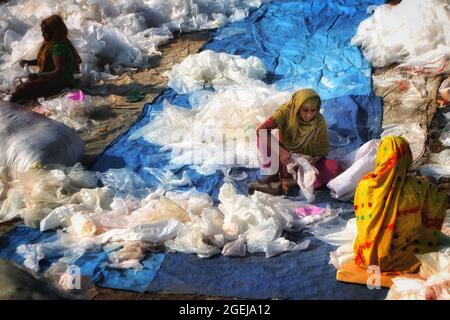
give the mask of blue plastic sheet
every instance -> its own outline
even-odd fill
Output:
[[[387,294],[387,289],[371,290],[365,286],[348,284],[336,281],[336,271],[334,267],[328,264],[329,253],[336,248],[314,239],[313,238],[309,248],[305,251],[285,253],[274,258],[266,259],[264,255],[254,254],[243,258],[219,256],[208,259],[201,260],[194,255],[188,255],[176,253],[168,255],[164,264],[146,291],[159,293],[194,294],[227,297],[262,299],[368,299],[384,299]]]
[[[278,88],[290,90],[301,87],[309,87],[315,89],[324,100],[345,95],[371,95],[371,67],[358,48],[350,45],[351,39],[354,35],[360,22],[368,16],[367,10],[368,6],[385,3],[379,0],[307,0],[305,1],[273,1],[257,10],[246,20],[228,25],[217,31],[212,41],[204,47],[215,51],[239,55],[243,57],[256,56],[263,60],[270,73],[268,82],[276,84]]]

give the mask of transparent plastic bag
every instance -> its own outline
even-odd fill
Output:
[[[93,106],[90,97],[85,95],[81,90],[71,92],[64,96],[49,100],[46,100],[42,98],[37,99],[41,106],[38,111],[52,119],[61,122],[77,131],[83,131],[88,127],[90,115],[93,109]]]
[[[299,186],[300,188],[301,194],[305,197],[307,202],[311,202],[315,199],[313,186],[316,179],[316,175],[318,172],[316,168],[310,164],[310,162],[302,156],[295,154],[291,154],[291,162],[287,165],[287,169]]]

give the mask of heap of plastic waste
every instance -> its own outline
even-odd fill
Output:
[[[82,79],[87,83],[98,80],[111,72],[116,73],[145,66],[149,55],[160,54],[157,47],[172,38],[174,32],[189,32],[198,30],[218,28],[226,23],[244,19],[250,11],[260,6],[266,0],[239,0],[235,1],[215,0],[85,0],[38,0],[34,1],[16,0],[1,5],[0,13],[0,91],[15,86],[14,81],[24,73],[17,63],[22,59],[35,59],[42,40],[40,21],[53,14],[61,15],[69,29],[69,37],[80,54],[82,61]]]
[[[450,23],[447,0],[403,0],[397,5],[384,4],[375,8],[373,15],[365,20],[359,25],[357,33],[352,40],[352,44],[361,47],[365,56],[374,67],[384,67],[396,62],[405,67],[440,67],[443,61],[448,55],[450,51]]]

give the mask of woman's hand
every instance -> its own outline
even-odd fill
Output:
[[[290,154],[287,150],[280,146],[279,150],[280,154],[280,161],[282,165],[287,165],[290,161]]]
[[[26,64],[30,64],[30,62],[31,61],[27,60],[24,59],[20,61],[19,64],[22,69],[25,65]]]
[[[28,76],[29,81],[34,81],[39,79],[40,78],[39,75],[40,74],[32,73],[28,75]]]

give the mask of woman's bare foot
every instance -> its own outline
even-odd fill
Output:
[[[280,180],[279,174],[278,173],[276,174],[267,176],[263,179],[259,181],[260,183],[267,184],[274,182],[279,182]]]
[[[296,182],[291,178],[283,178],[281,182],[281,186],[282,190],[285,195],[289,195],[288,194],[292,188],[296,186]]]

